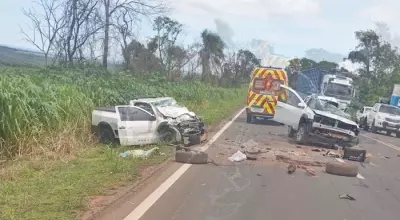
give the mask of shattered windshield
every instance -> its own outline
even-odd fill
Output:
[[[352,99],[352,87],[350,86],[334,83],[328,83],[328,84],[324,92],[324,94],[328,96],[332,96],[339,99],[349,100]]]
[[[335,102],[326,101],[328,100],[323,100],[316,98],[314,98],[310,103],[309,107],[312,109],[316,110],[329,112],[336,115],[343,117],[347,117],[347,115],[342,111],[334,104],[333,103]]]
[[[379,112],[391,114],[398,115],[400,115],[400,109],[397,107],[386,105],[381,105],[380,109],[379,107]]]
[[[166,107],[175,106],[179,106],[176,100],[172,98],[168,99],[166,99],[159,101],[154,102],[154,106],[159,107]]]

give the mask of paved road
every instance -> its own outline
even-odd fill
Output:
[[[300,171],[296,171],[293,175],[288,175],[281,164],[273,161],[265,162],[243,162],[236,165],[226,163],[226,158],[239,149],[242,144],[250,139],[269,148],[284,148],[300,149],[294,144],[290,144],[287,139],[286,127],[269,123],[247,124],[245,120],[245,115],[241,114],[232,124],[211,146],[208,151],[215,161],[226,166],[200,165],[192,165],[170,188],[147,209],[140,219],[145,220],[171,219],[178,220],[241,220],[245,219],[258,220],[289,220],[293,219],[322,220],[375,220],[379,219],[392,220],[398,220],[400,215],[400,156],[396,146],[400,146],[400,139],[380,134],[375,134],[363,132],[361,136],[361,146],[373,155],[372,164],[359,164],[360,178],[352,178],[329,175],[316,168],[317,177],[311,177]],[[110,207],[99,219],[123,219],[131,212],[169,175],[180,166],[176,164],[171,169],[164,172],[164,177],[157,177],[153,186],[150,185],[140,193]],[[344,193],[353,196],[357,201],[339,199],[337,196]],[[131,215],[129,219],[139,219]]]

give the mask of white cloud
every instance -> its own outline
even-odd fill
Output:
[[[177,13],[191,15],[218,15],[222,17],[225,16],[240,16],[249,19],[264,19],[285,18],[283,19],[292,18],[306,18],[315,16],[320,14],[321,10],[319,0],[216,0],[170,0]]]

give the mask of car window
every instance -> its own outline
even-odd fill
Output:
[[[379,109],[379,112],[384,113],[392,114],[396,115],[400,115],[400,108],[394,106],[386,105],[381,105]]]
[[[118,111],[120,115],[120,120],[123,121],[150,121],[151,119],[151,115],[142,110],[138,108],[130,107],[118,107]]]
[[[134,106],[139,107],[145,110],[154,115],[155,115],[153,110],[150,104],[141,102],[138,102],[134,104]]]
[[[282,87],[279,96],[278,94],[278,99],[280,102],[284,102],[284,103],[288,104],[297,108],[301,108],[297,106],[299,105],[297,104],[301,103],[301,99],[299,99],[296,95],[296,94],[291,91],[287,89]]]

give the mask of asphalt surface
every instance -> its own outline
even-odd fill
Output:
[[[226,159],[239,149],[245,142],[251,139],[261,146],[270,150],[283,148],[296,150],[313,147],[299,146],[288,141],[286,127],[269,122],[262,122],[255,124],[247,124],[244,113],[211,145],[208,151],[210,155],[219,166],[210,164],[204,165],[192,165],[145,213],[140,219],[145,220],[171,219],[178,220],[241,220],[245,219],[258,220],[289,220],[293,219],[310,220],[378,220],[398,220],[400,215],[400,155],[400,139],[382,134],[374,134],[363,131],[360,137],[360,146],[372,155],[371,164],[346,161],[344,163],[356,163],[359,167],[359,177],[344,177],[331,175],[324,172],[322,168],[314,167],[317,176],[309,176],[299,169],[294,173],[290,175],[286,172],[286,165],[276,161],[262,158],[255,161],[245,161],[237,163],[231,163]],[[121,202],[115,204],[96,219],[123,219],[132,211],[160,184],[181,165],[175,164],[169,170],[165,170],[159,177],[154,177],[153,183],[145,187],[141,192],[126,198]],[[339,195],[347,193],[357,201],[339,199]],[[334,158],[325,158],[325,160],[337,160]]]

